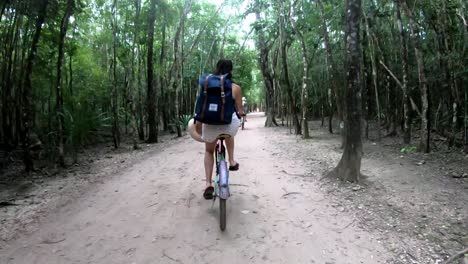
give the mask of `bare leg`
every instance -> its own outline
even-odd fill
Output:
[[[201,122],[197,122],[196,124],[195,122],[195,126],[196,132],[200,135],[202,135],[202,124]]]
[[[214,151],[216,146],[216,142],[212,143],[205,143],[205,155],[204,162],[206,178],[206,187],[211,186],[212,186],[212,178],[214,163]]]
[[[226,146],[229,158],[229,162],[230,166],[234,166],[238,163],[234,160],[234,148],[235,144],[234,141],[234,137],[231,137],[225,140],[226,144]]]
[[[198,122],[194,123],[194,121],[193,119],[189,121],[188,129],[189,132],[191,137],[195,140],[199,142],[204,142],[202,138],[202,123]]]

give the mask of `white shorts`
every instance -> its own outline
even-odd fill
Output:
[[[236,135],[239,128],[240,122],[239,118],[238,118],[236,113],[234,113],[232,117],[232,121],[230,124],[224,125],[215,125],[203,124],[202,127],[202,139],[206,142],[210,143],[215,142],[219,135],[223,134],[227,134],[233,137]]]

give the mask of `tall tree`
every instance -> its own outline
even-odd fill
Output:
[[[3,56],[4,62],[1,66],[1,75],[2,81],[1,85],[2,89],[1,105],[2,111],[1,116],[3,125],[2,125],[0,134],[3,141],[12,146],[13,140],[13,125],[14,121],[11,109],[13,107],[12,100],[12,96],[14,88],[14,77],[15,59],[18,52],[15,52],[15,46],[17,45],[22,18],[22,16],[19,12],[15,12],[9,16],[11,21],[6,28],[4,33],[5,39],[4,43],[2,44],[3,50]]]
[[[462,56],[463,54],[466,58],[466,55],[468,51],[467,47],[468,39],[468,23],[467,18],[465,18],[466,11],[465,2],[464,0],[460,0],[460,5],[458,9],[457,10],[457,15],[459,18],[460,23],[462,28],[462,35],[463,33],[462,39],[464,44],[463,45],[463,51]],[[465,84],[464,86],[465,102],[464,109],[465,107],[464,120],[464,152],[468,154],[468,85],[466,85],[466,80],[464,80],[460,81]]]
[[[374,87],[377,115],[377,125],[378,141],[382,140],[381,139],[381,115],[379,95],[378,82],[377,70],[376,55],[376,44],[373,37],[371,33],[371,29],[369,25],[368,17],[365,14],[364,18],[366,29],[365,31],[366,33],[369,44],[369,56],[371,60],[372,74],[372,82]]]
[[[131,50],[131,73],[129,82],[130,88],[130,99],[132,118],[132,126],[133,148],[136,149],[138,148],[138,139],[139,135],[138,131],[139,127],[139,115],[142,114],[138,111],[140,103],[137,100],[137,91],[141,91],[140,83],[137,83],[137,67],[139,67],[138,61],[136,58],[137,54],[140,58],[141,55],[138,48],[139,46],[140,15],[141,11],[141,0],[134,0],[134,6],[135,14],[133,18],[134,20],[133,38]]]
[[[449,137],[449,147],[453,147],[455,140],[457,132],[459,108],[461,99],[460,98],[459,92],[456,81],[454,77],[454,63],[451,54],[453,54],[452,46],[452,37],[450,33],[446,0],[440,1],[441,6],[438,18],[439,18],[439,23],[435,27],[437,32],[439,36],[439,47],[443,68],[442,66],[442,70],[445,76],[445,80],[443,82],[443,87],[451,91],[452,118],[452,122],[451,133]]]
[[[426,71],[424,63],[422,46],[419,34],[419,27],[413,16],[412,12],[409,8],[407,4],[406,0],[401,0],[401,5],[405,13],[409,20],[411,31],[411,38],[413,43],[415,54],[418,70],[419,88],[420,90],[422,106],[421,111],[421,119],[420,142],[418,147],[419,151],[427,153],[430,152],[430,141],[429,106],[429,99],[427,82]]]
[[[330,83],[331,87],[330,91],[328,93],[330,97],[330,116],[329,129],[330,133],[333,133],[332,123],[333,111],[332,105],[333,103],[331,95],[334,94],[336,108],[337,110],[337,116],[340,124],[340,128],[343,119],[343,115],[341,94],[339,88],[336,66],[334,60],[333,55],[328,29],[327,21],[322,0],[317,1],[320,11],[320,15],[321,21],[322,31],[326,53],[326,61],[327,65],[326,68]]]
[[[309,67],[308,62],[308,52],[306,42],[304,36],[298,28],[294,20],[293,21],[294,13],[294,5],[290,9],[289,19],[292,27],[294,31],[300,42],[302,53],[303,72],[302,81],[301,98],[302,116],[301,120],[302,136],[303,139],[306,139],[310,137],[309,132],[307,119],[308,113],[307,108],[308,98],[309,100],[308,93],[308,89],[307,85],[308,77],[308,71]]]
[[[158,142],[158,127],[156,113],[157,113],[156,106],[156,91],[154,87],[154,71],[153,64],[154,42],[154,30],[156,15],[156,0],[151,0],[150,5],[150,11],[148,23],[148,36],[147,49],[148,47],[147,56],[147,106],[148,116],[149,134],[147,139],[148,143],[154,143]]]
[[[118,91],[117,68],[117,40],[118,42],[117,35],[118,20],[117,15],[117,0],[113,0],[112,13],[112,28],[113,34],[112,57],[112,83],[113,81],[111,97],[112,119],[112,132],[114,147],[118,148],[120,144],[120,137],[119,118]]]
[[[57,76],[55,88],[56,88],[56,104],[58,137],[59,155],[59,163],[61,167],[65,166],[64,149],[64,132],[65,128],[64,111],[63,92],[62,81],[62,69],[64,58],[64,43],[68,28],[70,16],[72,15],[75,5],[75,0],[67,0],[66,9],[62,18],[61,22],[59,39],[58,44]]]
[[[345,105],[346,109],[345,122],[345,142],[343,155],[338,165],[335,169],[336,174],[342,181],[358,182],[360,178],[360,172],[362,152],[361,129],[361,81],[360,56],[361,56],[360,39],[361,0],[347,0],[346,11],[346,30],[345,34],[346,44],[346,73],[347,78],[346,85],[346,96]]]
[[[287,92],[288,99],[291,106],[291,113],[293,120],[295,130],[295,134],[297,135],[301,134],[301,122],[299,121],[295,99],[293,93],[293,88],[290,80],[288,62],[287,58],[288,40],[289,36],[287,36],[286,29],[286,17],[284,5],[282,1],[280,3],[280,7],[278,12],[279,16],[278,20],[280,25],[279,29],[280,33],[280,51],[281,57],[282,67],[281,67],[283,75],[283,82]]]
[[[49,4],[49,0],[43,0],[37,2],[38,17],[35,24],[35,29],[29,53],[26,64],[26,77],[24,82],[24,86],[22,90],[22,99],[23,107],[22,111],[23,117],[23,129],[22,134],[23,142],[24,158],[25,170],[28,172],[33,170],[34,166],[31,154],[32,140],[32,130],[34,127],[34,122],[33,115],[34,107],[32,95],[33,95],[32,77],[35,60],[42,29],[46,16],[47,9]]]
[[[188,14],[191,8],[192,0],[185,0],[184,8],[181,13],[180,21],[174,38],[173,47],[173,61],[170,78],[171,82],[169,87],[173,88],[175,91],[175,124],[178,137],[182,137],[182,133],[179,121],[180,117],[180,102],[179,104],[180,97],[179,95],[182,88],[182,73],[184,62],[183,41],[180,37],[184,35],[185,25],[185,21]],[[200,33],[196,36],[198,37]]]
[[[401,9],[399,0],[394,0],[395,6],[396,23],[399,33],[399,46],[400,58],[402,65],[402,78],[401,87],[403,91],[403,96],[404,118],[404,135],[403,139],[405,144],[409,144],[411,141],[411,112],[409,95],[408,84],[408,59],[406,39],[406,32],[403,26],[401,16]]]
[[[266,112],[267,118],[265,124],[266,127],[272,127],[273,125],[277,125],[275,118],[276,111],[275,102],[275,94],[273,80],[271,73],[269,58],[270,49],[267,42],[265,38],[265,29],[264,22],[261,17],[262,8],[261,1],[255,0],[255,9],[256,23],[255,28],[257,36],[256,41],[256,45],[260,52],[259,61],[260,69],[263,77],[266,93]]]

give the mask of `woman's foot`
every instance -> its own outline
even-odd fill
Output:
[[[230,164],[234,164],[235,165],[230,165],[229,168],[230,171],[235,171],[239,170],[239,163],[237,162],[230,162]]]
[[[207,200],[209,200],[213,199],[214,187],[212,186],[207,186],[203,194],[203,197]]]

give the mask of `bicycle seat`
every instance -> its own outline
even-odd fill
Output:
[[[221,139],[226,139],[231,138],[231,135],[227,134],[221,134],[216,138]]]

